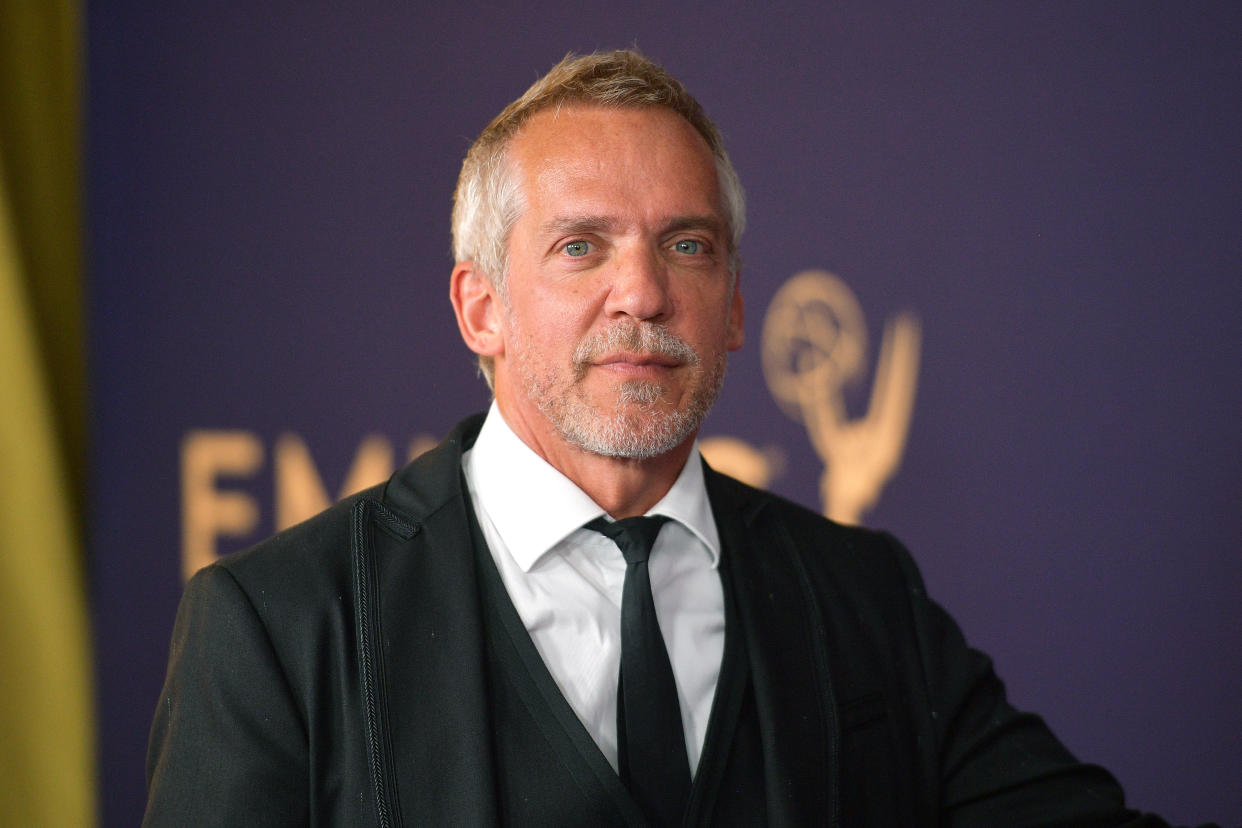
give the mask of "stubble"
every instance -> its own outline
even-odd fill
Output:
[[[705,366],[693,348],[662,325],[646,322],[625,322],[587,337],[575,348],[568,371],[558,371],[556,366],[537,364],[538,347],[522,330],[514,330],[519,376],[529,397],[566,442],[589,452],[608,457],[645,460],[673,450],[697,430],[720,393],[728,361],[723,351],[713,365]],[[622,381],[617,388],[617,406],[605,408],[593,403],[586,395],[585,380],[595,357],[620,351],[656,355],[677,361],[683,370],[693,372],[687,402],[680,407],[665,400],[669,389],[657,381],[634,379]]]

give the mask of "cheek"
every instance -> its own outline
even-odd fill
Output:
[[[524,342],[527,353],[535,359],[545,363],[569,363],[576,347],[589,333],[590,327],[574,309],[566,303],[554,301],[534,302],[521,317],[519,323],[520,335]]]
[[[734,338],[739,332],[734,321],[732,295],[723,298],[717,291],[697,297],[697,305],[688,305],[689,329],[701,344],[732,349]]]
[[[580,338],[592,328],[595,319],[590,298],[578,292],[559,290],[546,292],[543,296],[532,297],[532,316],[537,320],[536,325],[531,331],[534,336],[560,339],[569,337]]]

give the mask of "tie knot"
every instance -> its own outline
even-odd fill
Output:
[[[647,561],[657,536],[663,526],[670,518],[658,515],[626,518],[611,522],[603,517],[597,518],[586,524],[585,528],[601,533],[611,539],[619,547],[628,565]]]

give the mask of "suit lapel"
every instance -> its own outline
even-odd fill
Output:
[[[725,562],[735,583],[739,614],[746,641],[763,743],[766,793],[770,823],[777,825],[838,824],[838,734],[823,616],[795,544],[758,493],[707,469],[707,486],[718,527],[729,553]]]
[[[369,581],[371,601],[359,611],[359,641],[370,633],[370,653],[359,648],[365,696],[368,668],[373,674],[374,701],[364,700],[376,713],[368,723],[372,780],[377,798],[388,796],[389,824],[494,824],[497,820],[482,621],[460,477],[461,441],[477,432],[477,422],[467,420],[442,445],[393,477],[385,491],[383,504],[366,500],[355,533],[356,585],[360,606]]]

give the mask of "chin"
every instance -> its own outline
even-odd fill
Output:
[[[609,417],[576,418],[557,424],[565,440],[584,450],[601,456],[625,459],[648,459],[668,453],[682,444],[696,433],[702,418],[693,412],[678,410],[659,412],[650,405],[641,405],[637,411],[623,411]]]

